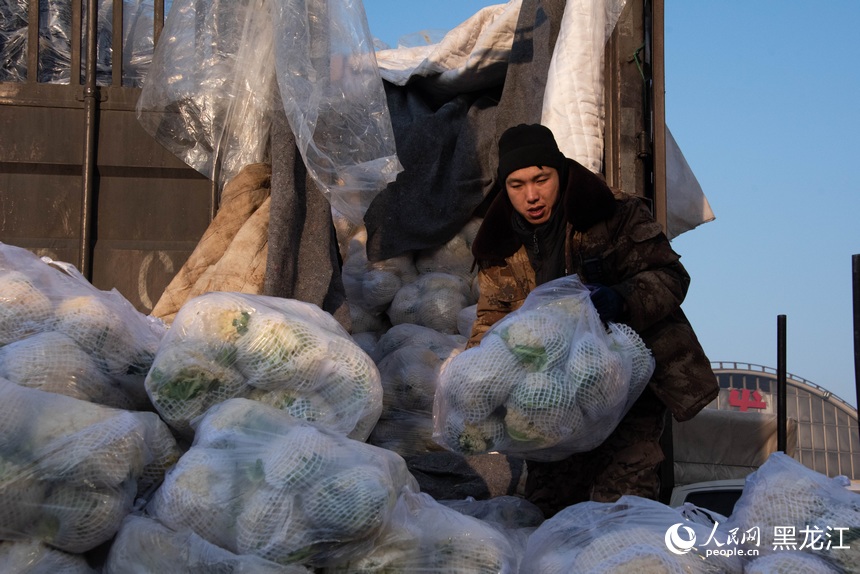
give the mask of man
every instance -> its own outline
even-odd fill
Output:
[[[550,130],[546,126],[521,124],[505,131],[499,140],[498,180],[501,190],[490,205],[471,248],[479,269],[479,298],[476,318],[467,348],[478,345],[485,332],[500,319],[521,306],[529,292],[542,283],[569,274],[577,274],[590,289],[592,301],[603,320],[628,324],[638,332],[655,357],[656,369],[647,388],[607,440],[593,451],[577,454],[558,462],[527,462],[526,497],[542,509],[547,517],[570,505],[584,500],[613,501],[626,493],[655,499],[659,496],[659,464],[664,458],[659,442],[667,408],[679,422],[691,418],[718,395],[719,388],[709,362],[680,306],[691,281],[660,227],[640,198],[609,188],[602,178],[561,153]]]

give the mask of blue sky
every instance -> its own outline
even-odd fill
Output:
[[[667,0],[665,10],[666,115],[669,126],[711,204],[717,219],[678,237],[672,243],[693,278],[684,306],[711,361],[735,361],[777,368],[777,316],[786,315],[787,372],[820,385],[856,407],[852,312],[852,255],[860,253],[860,102],[860,60],[855,39],[860,7],[856,0],[829,0],[821,3],[767,0]],[[363,0],[372,34],[393,48],[402,36],[422,30],[449,30],[491,2],[460,0]]]

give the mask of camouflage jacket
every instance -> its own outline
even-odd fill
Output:
[[[663,232],[641,199],[609,188],[601,178],[570,159],[567,179],[557,208],[562,208],[567,222],[565,253],[567,274],[578,274],[584,283],[601,283],[615,289],[625,300],[624,314],[616,320],[634,328],[652,351],[657,365],[649,385],[678,421],[688,420],[717,396],[719,388],[708,359],[680,306],[686,295],[690,278]],[[476,317],[468,346],[476,346],[490,327],[506,315],[520,307],[528,294],[535,286],[535,275],[524,244],[510,224],[513,208],[503,190],[490,205],[472,246],[472,252],[479,267],[479,298]]]

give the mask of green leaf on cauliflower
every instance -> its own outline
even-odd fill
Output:
[[[510,350],[521,362],[528,371],[541,371],[553,367],[567,355],[570,347],[570,334],[572,330],[570,323],[565,317],[546,310],[537,309],[519,312],[507,318],[504,323],[499,325],[498,333]]]

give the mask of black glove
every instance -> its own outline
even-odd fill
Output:
[[[592,284],[587,286],[590,292],[590,298],[598,313],[602,321],[607,322],[614,321],[620,317],[624,311],[625,305],[624,299],[613,289],[604,285],[598,284]]]

